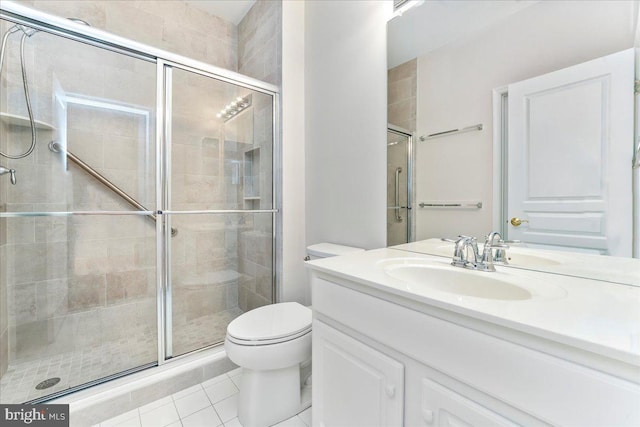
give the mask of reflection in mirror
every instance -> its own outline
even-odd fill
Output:
[[[412,241],[413,226],[411,206],[412,202],[413,160],[412,155],[413,139],[410,131],[391,125],[387,130],[387,242],[388,246],[406,243]]]
[[[512,252],[540,249],[556,259],[572,257],[588,264],[603,254],[627,258],[638,255],[638,227],[633,225],[634,211],[633,187],[640,187],[638,169],[631,169],[634,156],[634,48],[638,11],[637,1],[445,1],[427,1],[390,20],[388,26],[388,123],[401,126],[415,133],[415,196],[413,205],[416,241],[467,234],[481,238],[491,230],[500,231],[505,240],[520,240],[524,243],[512,246]],[[640,266],[631,260],[632,273],[618,277],[609,272],[594,275],[601,279],[640,284]],[[563,273],[562,269],[523,261],[522,267]],[[568,274],[581,275],[579,265]]]

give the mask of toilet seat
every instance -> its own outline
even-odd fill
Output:
[[[291,336],[270,340],[260,340],[252,341],[239,339],[227,334],[227,340],[236,344],[246,346],[260,346],[278,344],[297,339],[311,332],[311,327],[309,329]]]
[[[227,328],[227,339],[236,344],[250,346],[259,346],[282,343],[299,338],[311,332],[312,310],[295,302],[287,302],[264,306],[250,311],[241,315],[230,323]]]

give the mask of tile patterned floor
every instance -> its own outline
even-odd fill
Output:
[[[126,331],[126,336],[118,340],[110,340],[94,346],[75,350],[43,359],[10,362],[7,372],[0,378],[0,402],[5,404],[26,402],[91,381],[111,375],[152,362],[157,361],[156,329],[148,327],[132,327]],[[227,325],[242,312],[238,307],[200,317],[189,324],[180,326],[174,346],[175,354],[180,354],[224,340]],[[36,390],[35,386],[42,381],[53,377],[58,377],[62,380],[53,387],[43,390]]]
[[[157,347],[155,338],[156,330],[149,328],[133,328],[127,331],[127,336],[119,340],[107,341],[99,345],[78,349],[43,359],[10,362],[7,372],[0,378],[0,402],[5,403],[21,403],[45,396],[62,390],[138,366],[153,362],[157,359]],[[38,391],[35,386],[43,380],[57,376],[61,381],[53,387]]]
[[[220,426],[229,427],[242,427],[237,417],[237,395],[241,370],[240,368],[156,401],[110,419],[94,427],[216,427]],[[278,427],[307,427],[311,425],[311,407],[297,415],[276,425]]]

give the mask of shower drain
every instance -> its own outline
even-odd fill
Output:
[[[55,385],[61,381],[62,380],[58,377],[54,377],[45,380],[41,382],[35,387],[37,390],[41,390],[49,388]]]

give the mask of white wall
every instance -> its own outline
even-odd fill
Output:
[[[370,1],[307,1],[305,14],[306,38],[305,42],[306,170],[306,243],[331,242],[370,249],[386,246],[386,82],[387,78],[386,57],[386,21],[389,16],[392,2]]]
[[[635,93],[635,132],[634,147],[636,150],[635,164],[633,172],[634,216],[634,225],[633,230],[634,234],[633,255],[634,258],[640,258],[640,94]],[[640,81],[640,8],[636,8],[635,18],[636,22],[636,29],[634,46],[636,47],[635,54],[636,60],[635,79]]]
[[[301,1],[289,0],[282,3],[282,90],[281,94],[282,114],[282,222],[281,226],[282,234],[282,270],[277,276],[281,279],[279,301],[296,301],[308,304],[308,288],[303,258],[306,252],[305,235],[305,112],[303,107],[305,103],[305,56],[305,30],[304,23],[305,3]]]
[[[633,2],[597,1],[542,1],[516,14],[491,29],[418,58],[417,135],[424,135],[481,123],[485,126],[483,131],[457,135],[417,143],[417,203],[426,200],[475,200],[484,202],[484,209],[438,211],[418,208],[416,212],[417,223],[416,236],[418,240],[430,237],[455,236],[462,233],[478,236],[488,233],[492,227],[492,151],[493,137],[492,90],[508,84],[566,67],[633,46],[635,23],[635,6]]]

